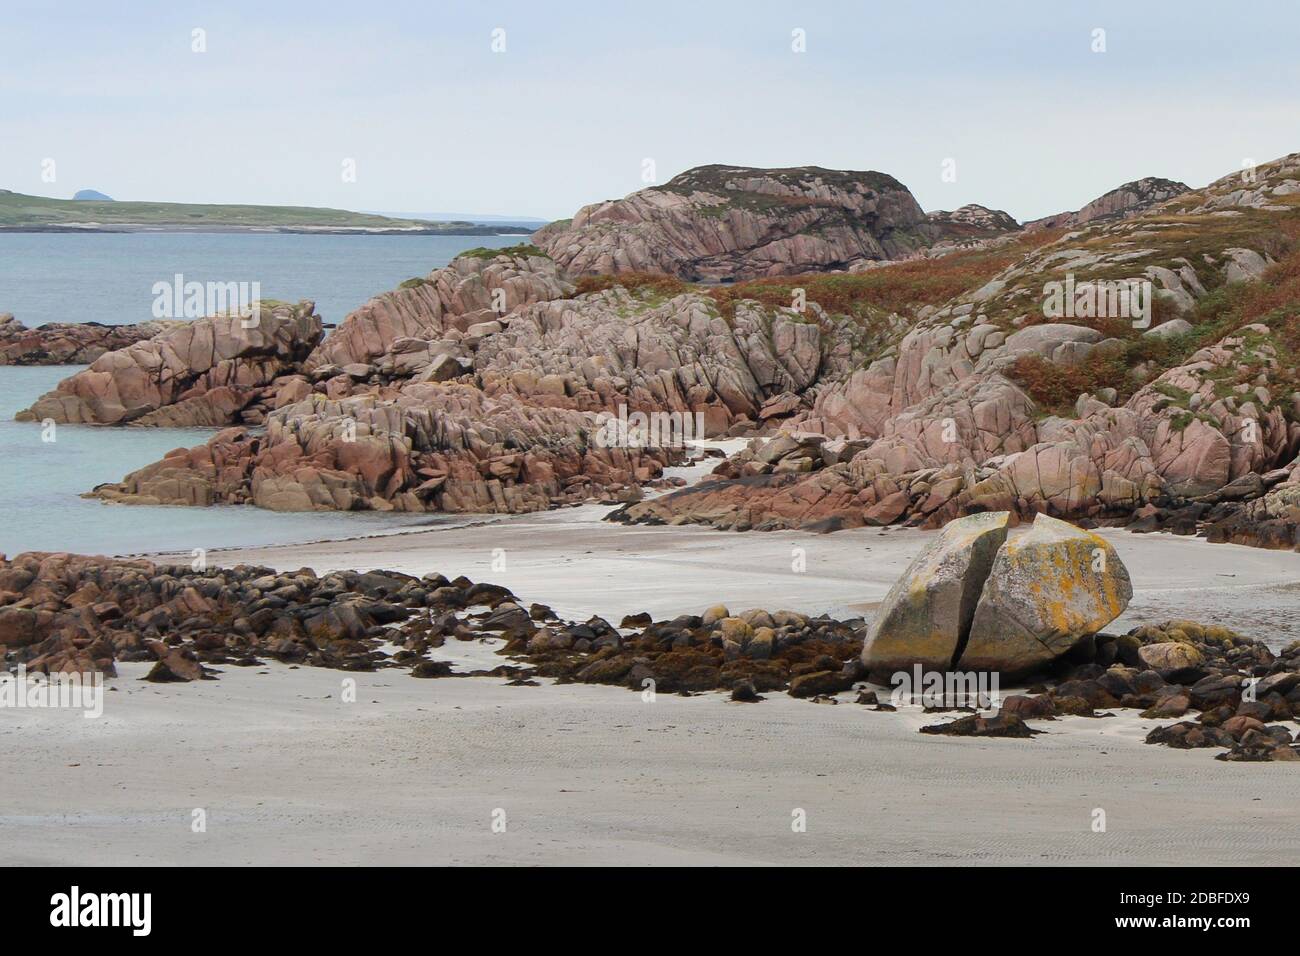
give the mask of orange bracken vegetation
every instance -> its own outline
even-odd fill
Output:
[[[1028,234],[1000,247],[956,252],[938,258],[909,260],[855,274],[841,273],[813,274],[756,279],[702,290],[716,301],[724,312],[734,312],[735,303],[743,299],[753,299],[770,306],[790,306],[794,288],[803,288],[809,301],[815,302],[831,313],[861,315],[867,308],[903,313],[925,305],[939,305],[962,293],[976,289],[1035,248],[1059,237],[1061,231],[1042,231]]]
[[[848,315],[863,315],[870,309],[904,313],[925,305],[939,305],[964,292],[977,288],[1030,251],[1060,236],[1060,230],[1033,232],[1000,247],[956,252],[938,258],[909,260],[859,273],[815,273],[748,280],[724,285],[694,285],[670,275],[638,272],[580,277],[576,282],[579,294],[603,291],[619,284],[635,294],[645,292],[659,296],[670,296],[694,290],[712,298],[724,314],[733,315],[736,303],[750,298],[770,307],[790,307],[795,289],[804,289],[808,301],[817,303],[829,312]]]
[[[628,272],[615,275],[580,276],[576,281],[578,295],[604,291],[617,286],[622,286],[634,295],[643,292],[664,296],[673,296],[688,291],[690,287],[687,283],[671,275],[642,272]]]

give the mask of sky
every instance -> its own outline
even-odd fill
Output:
[[[85,187],[125,200],[264,203],[400,211],[445,210],[551,219],[570,216],[583,204],[624,195],[703,163],[880,170],[897,177],[928,211],[978,202],[1025,220],[1077,207],[1122,183],[1153,174],[1199,186],[1229,172],[1300,149],[1300,5],[1291,0],[1259,0],[1233,9],[1200,0],[1055,0],[768,2],[764,0],[480,2],[212,2],[48,3],[0,0],[0,189],[66,198]]]

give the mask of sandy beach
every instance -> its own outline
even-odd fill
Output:
[[[0,738],[16,772],[0,781],[0,802],[11,861],[34,863],[454,863],[593,864],[968,863],[1209,864],[1284,861],[1300,850],[1291,770],[1284,765],[1224,764],[1210,752],[1148,747],[1142,738],[1156,723],[1129,711],[1103,719],[1061,718],[1034,740],[969,740],[922,736],[916,729],[939,718],[918,712],[875,713],[842,694],[836,707],[776,694],[757,704],[734,704],[721,694],[644,698],[630,690],[586,685],[507,686],[498,678],[414,680],[404,672],[358,673],[292,667],[224,668],[219,680],[183,685],[143,683],[144,665],[125,664],[97,721],[71,711],[21,711],[0,725]],[[389,568],[417,574],[436,571],[500,583],[573,619],[646,610],[661,618],[715,604],[867,616],[930,533],[902,529],[734,534],[689,527],[626,527],[601,521],[608,507],[590,506],[368,539],[211,553],[213,562],[266,564],[278,569]],[[1107,531],[1135,580],[1134,602],[1112,629],[1178,616],[1226,624],[1281,646],[1300,631],[1300,556],[1174,537]],[[440,651],[464,670],[492,661],[491,647],[458,645]],[[207,832],[191,832],[194,809],[206,811]],[[356,678],[356,702],[343,701],[344,680]],[[1106,811],[1106,833],[1092,831],[1095,809]],[[799,809],[806,815],[806,832],[791,829]]]
[[[1152,723],[1132,717],[1062,718],[1033,740],[967,740],[921,736],[916,728],[935,719],[916,712],[877,713],[851,703],[818,705],[775,694],[759,704],[736,704],[717,694],[644,700],[639,693],[599,686],[510,687],[488,677],[418,681],[399,673],[358,674],[356,703],[340,701],[341,673],[318,669],[227,669],[218,682],[158,686],[138,681],[145,667],[126,664],[100,720],[86,720],[71,711],[28,711],[6,721],[0,735],[15,772],[4,776],[2,822],[11,864],[426,864],[441,863],[594,864],[971,863],[1200,864],[1284,862],[1300,851],[1292,769],[1278,764],[1224,764],[1205,751],[1157,751],[1141,742]],[[195,808],[206,811],[206,833],[190,830]],[[1107,832],[1092,831],[1093,810],[1105,810]],[[793,813],[806,811],[806,832],[792,832]]]
[[[939,938],[994,921],[1041,939],[1134,929],[1234,930],[1288,922],[1275,867],[1300,862],[1300,156],[1286,77],[1296,73],[1300,4],[1256,4],[1228,32],[1210,3],[1108,3],[1088,17],[1045,3],[500,4],[491,17],[442,4],[233,3],[186,18],[83,4],[6,5],[0,192],[0,833],[8,866],[47,867],[4,900],[23,924],[135,936],[192,937],[205,867],[235,867],[249,910],[208,921],[243,946],[282,917],[283,879],[256,866],[999,866],[975,879],[915,869],[867,892],[872,930],[897,903],[940,901]],[[384,904],[381,879],[335,870],[295,880],[294,901],[327,897],[327,916],[294,923],[341,943],[334,903],[353,888]],[[1078,131],[1155,111],[1162,133],[1115,149],[1080,149]],[[261,132],[254,149],[209,148],[208,129]]]
[[[701,610],[721,602],[735,611],[755,607],[866,618],[933,532],[902,528],[853,529],[826,535],[795,531],[733,533],[691,525],[678,527],[626,526],[601,520],[613,509],[597,505],[586,506],[427,530],[345,541],[211,552],[208,560],[224,565],[250,563],[287,571],[307,566],[317,570],[384,568],[419,575],[434,572],[503,584],[524,600],[547,603],[564,617],[583,619],[597,613],[614,621],[628,613],[648,611],[657,618]],[[1130,571],[1135,591],[1131,605],[1110,630],[1183,617],[1228,626],[1280,648],[1300,637],[1300,553],[1264,550],[1163,533],[1140,535],[1117,529],[1102,529]],[[189,563],[188,551],[171,557]]]

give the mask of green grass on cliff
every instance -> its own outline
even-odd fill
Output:
[[[863,187],[879,192],[906,189],[897,179],[887,174],[873,171],[833,170],[815,166],[782,168],[758,168],[711,164],[690,169],[678,175],[661,186],[650,187],[685,195],[700,191],[741,196],[762,196],[766,200],[779,204],[792,201],[816,204],[815,200],[804,197],[785,197],[769,194],[752,194],[745,191],[729,188],[729,184],[749,178],[765,178],[796,187],[817,179],[827,185],[847,190]]]
[[[483,247],[476,247],[460,253],[458,257],[470,257],[489,260],[502,255],[525,257],[537,256],[550,259],[549,254],[532,244],[523,243],[512,246],[499,248]]]
[[[104,226],[139,226],[199,229],[205,227],[225,228],[312,229],[375,229],[431,231],[452,234],[494,234],[519,230],[510,227],[478,226],[467,223],[438,223],[381,216],[328,208],[231,204],[205,204],[55,199],[0,190],[0,227],[9,229],[74,228],[79,224],[94,223]]]

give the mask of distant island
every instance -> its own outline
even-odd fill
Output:
[[[400,234],[407,235],[526,235],[534,230],[526,226],[499,224],[479,224],[466,221],[431,221],[399,218],[318,207],[113,201],[92,190],[81,190],[75,199],[65,200],[0,190],[0,232],[248,231],[304,233]]]

